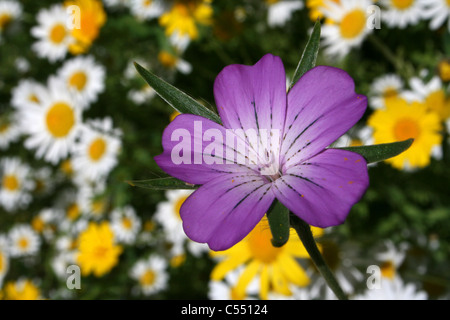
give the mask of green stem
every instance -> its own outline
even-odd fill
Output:
[[[324,260],[322,255],[319,250],[317,246],[309,225],[295,215],[291,214],[290,220],[291,226],[295,229],[308,253],[310,257],[321,274],[324,278],[330,288],[335,294],[339,300],[347,300],[348,298],[342,289],[331,271]]]

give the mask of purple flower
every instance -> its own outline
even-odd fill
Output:
[[[217,77],[214,84],[214,93],[217,107],[223,126],[203,117],[190,114],[182,114],[175,118],[164,131],[162,140],[164,152],[155,157],[157,164],[167,173],[188,183],[201,185],[183,204],[180,211],[184,230],[188,237],[195,241],[208,244],[212,250],[225,250],[243,239],[257,225],[276,198],[293,213],[311,225],[323,228],[343,223],[352,206],[360,199],[368,186],[367,164],[363,157],[353,152],[326,148],[354,125],[363,116],[367,103],[366,97],[355,93],[353,80],[345,71],[332,67],[318,66],[303,75],[287,94],[285,70],[280,58],[267,53],[255,66],[231,65],[224,68]]]

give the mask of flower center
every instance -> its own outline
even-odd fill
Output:
[[[3,13],[5,14],[0,14],[0,30],[4,29],[4,28],[11,20],[11,16],[8,14]]]
[[[153,284],[155,280],[155,274],[152,270],[148,270],[140,277],[139,281],[142,286],[148,286]]]
[[[9,128],[9,124],[7,123],[3,123],[5,124],[0,124],[0,134],[7,132],[8,128]]]
[[[79,206],[75,203],[73,203],[69,205],[66,210],[66,215],[69,220],[74,221],[80,214],[80,210]]]
[[[366,16],[365,12],[360,9],[355,9],[344,16],[341,21],[340,26],[340,32],[342,37],[347,39],[351,39],[357,37],[362,32],[365,27],[366,23]]]
[[[87,81],[87,77],[84,71],[79,71],[77,72],[76,72],[71,76],[69,80],[69,84],[71,87],[75,87],[78,91],[82,91],[83,90],[85,86]]]
[[[152,4],[152,0],[146,0],[143,2],[143,6],[146,7],[150,6]]]
[[[189,197],[187,196],[183,196],[179,198],[178,198],[175,203],[174,206],[174,212],[175,214],[178,219],[181,219],[180,214],[180,209],[185,200]]]
[[[407,139],[412,138],[416,139],[420,134],[420,128],[416,121],[412,119],[408,118],[405,118],[398,120],[394,127],[394,135],[397,140],[402,141]]]
[[[90,157],[93,161],[97,161],[101,159],[104,154],[106,150],[106,143],[104,139],[102,138],[97,138],[90,144],[89,148],[88,153]]]
[[[101,259],[105,258],[106,255],[109,249],[108,247],[99,245],[100,246],[95,247],[93,251],[93,254],[95,258]]]
[[[130,230],[132,228],[133,224],[131,219],[127,217],[123,217],[122,220],[122,225],[126,230]]]
[[[269,226],[267,222],[260,222],[251,232],[248,237],[248,245],[252,254],[252,257],[264,263],[269,264],[276,260],[282,248],[277,248],[273,246],[271,242],[272,236]]]
[[[47,127],[50,132],[54,137],[59,138],[65,137],[70,131],[75,123],[75,116],[74,112],[70,106],[62,102],[58,102],[51,107],[47,113],[46,120]]]
[[[24,250],[28,248],[29,246],[29,240],[27,238],[23,237],[19,239],[17,243],[19,248]]]
[[[394,7],[401,10],[404,10],[412,6],[414,0],[392,0],[392,2],[391,2]],[[448,3],[449,0],[447,0]]]
[[[38,232],[42,232],[44,230],[45,224],[43,220],[39,217],[35,217],[32,221],[31,224],[33,229]]]
[[[161,51],[158,55],[158,59],[163,66],[167,68],[173,68],[176,66],[177,62],[177,57],[173,55],[166,51]]]
[[[0,252],[0,275],[4,270],[3,271],[5,263],[3,261],[4,259],[3,254],[4,253]]]
[[[3,178],[2,184],[3,188],[8,190],[11,191],[15,191],[19,189],[19,185],[20,185],[19,181],[16,176],[11,174],[12,175],[5,175]]]
[[[381,272],[382,276],[387,277],[385,278],[393,279],[395,275],[395,268],[394,264],[390,261],[385,261],[387,262],[383,262],[380,269],[381,269]]]
[[[56,24],[50,31],[50,36],[49,34],[50,40],[50,41],[56,44],[60,44],[64,39],[66,35],[66,29],[64,25],[62,24]]]

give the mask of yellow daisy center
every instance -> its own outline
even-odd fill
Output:
[[[95,258],[101,259],[105,257],[109,250],[109,247],[104,246],[100,245],[99,245],[94,248],[93,249],[93,254]]]
[[[394,264],[390,261],[385,261],[381,266],[381,272],[382,276],[391,279],[393,279],[395,275],[395,268]]]
[[[340,26],[340,33],[343,38],[350,39],[354,38],[360,34],[364,29],[366,25],[366,15],[364,11],[360,9],[355,9],[344,16],[341,21]]]
[[[133,224],[132,220],[131,219],[127,217],[123,217],[121,223],[122,221],[122,225],[126,230],[130,230],[132,228]]]
[[[0,30],[4,29],[4,28],[12,19],[12,18],[9,14],[3,13],[4,14],[0,14]]]
[[[270,264],[276,260],[282,248],[278,248],[274,247],[271,243],[272,235],[269,227],[267,226],[257,225],[249,235],[248,240],[248,245],[251,252],[252,257],[264,263]]]
[[[4,262],[4,257],[2,252],[0,252],[0,273],[2,273],[4,268],[5,263]]]
[[[10,191],[14,191],[18,190],[20,185],[19,181],[15,175],[11,174],[12,175],[5,175],[3,178],[2,184],[3,188],[8,190]]]
[[[75,87],[78,91],[82,91],[84,88],[87,82],[87,77],[86,73],[82,71],[78,71],[71,75],[71,76],[69,79],[69,84],[71,87]]]
[[[81,212],[79,206],[75,203],[73,203],[69,205],[66,210],[66,215],[69,220],[73,221],[76,219],[77,219]]]
[[[158,59],[163,66],[167,68],[174,68],[176,65],[178,60],[176,56],[166,51],[161,51],[158,55]]]
[[[187,196],[183,196],[179,198],[175,201],[174,208],[174,212],[177,218],[180,219],[181,219],[180,214],[180,209],[185,200],[189,197]]]
[[[33,229],[38,232],[42,232],[44,230],[45,224],[43,220],[38,216],[34,218],[31,223]]]
[[[62,102],[58,102],[51,107],[47,113],[46,117],[46,121],[47,127],[51,134],[56,138],[61,138],[67,136],[71,130],[75,123],[75,115],[73,109],[67,104]]]
[[[446,3],[449,8],[450,6],[450,0],[446,0]]]
[[[442,61],[439,65],[439,74],[441,79],[446,82],[449,81],[450,81],[450,61]],[[447,0],[448,4],[449,8],[450,6],[450,0]]]
[[[0,124],[0,134],[3,133],[7,132],[8,128],[9,128],[9,124],[7,123],[3,123],[5,124]]]
[[[50,31],[49,37],[51,42],[52,42],[55,44],[59,44],[63,41],[66,36],[66,29],[64,25],[62,24],[55,24]]]
[[[155,274],[152,270],[148,270],[140,277],[139,281],[142,286],[148,286],[153,284],[155,280]]]
[[[99,137],[100,138],[96,138],[90,145],[89,148],[88,153],[90,157],[93,161],[97,161],[101,159],[104,154],[106,150],[107,145],[105,140],[104,139]]]
[[[278,0],[265,0],[267,4],[271,5],[276,3],[280,1]]]
[[[419,137],[420,133],[420,127],[418,123],[414,119],[410,118],[402,118],[398,120],[394,126],[394,135],[396,139],[400,141],[405,140],[411,138],[417,139]]]
[[[411,7],[414,2],[414,0],[392,0],[392,2],[391,2],[394,7],[401,10],[404,10],[410,7]],[[449,0],[447,0],[448,3]]]
[[[143,2],[143,6],[146,7],[150,6],[152,4],[152,0],[146,0]]]
[[[27,238],[23,237],[21,238],[17,241],[17,244],[19,248],[24,250],[28,248],[29,246],[29,240]]]

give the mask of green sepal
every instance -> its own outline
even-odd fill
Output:
[[[372,163],[382,161],[394,157],[407,150],[413,143],[414,139],[408,139],[403,141],[397,142],[380,144],[365,146],[344,147],[340,148],[334,148],[337,149],[351,151],[359,154],[364,157],[367,163]]]
[[[189,184],[178,179],[171,177],[163,177],[165,178],[160,178],[141,180],[130,180],[126,182],[132,186],[134,186],[154,190],[167,190],[182,189],[186,189],[190,190],[192,189],[196,189],[200,186],[196,185]]]
[[[284,245],[289,239],[290,228],[289,211],[282,203],[277,200],[275,200],[267,213],[267,216],[272,236],[271,242],[274,247],[280,247]]]
[[[290,84],[289,89],[291,89],[295,84],[306,72],[315,67],[316,62],[320,44],[321,25],[319,21],[316,21],[310,37],[306,45],[299,62],[293,76]]]
[[[192,114],[201,116],[220,124],[221,120],[218,114],[207,108],[188,95],[147,70],[135,62],[134,64],[138,72],[144,79],[155,91],[155,92],[173,108],[178,112]]]

